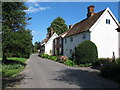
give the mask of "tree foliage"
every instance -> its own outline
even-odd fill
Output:
[[[65,20],[60,17],[58,17],[52,21],[51,26],[47,28],[48,34],[50,31],[52,27],[54,31],[54,33],[55,31],[58,35],[68,30],[68,28],[66,24],[65,25]]]
[[[92,42],[88,40],[86,41],[85,41],[78,45],[75,51],[76,60],[78,64],[84,64],[89,63],[93,63],[98,60],[98,53],[96,45]]]
[[[2,5],[2,38],[3,57],[4,59],[9,56],[27,57],[29,57],[30,53],[31,53],[32,39],[31,31],[26,29],[26,25],[28,24],[27,21],[28,20],[30,19],[27,15],[24,10],[27,10],[27,8],[24,4],[24,2],[3,2]]]
[[[40,49],[40,44],[41,46],[40,42],[35,42],[35,46],[34,44],[35,49],[38,49],[36,50]]]

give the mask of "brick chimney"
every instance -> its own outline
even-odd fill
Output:
[[[91,17],[91,16],[95,15],[94,10],[95,7],[92,5],[87,8],[88,9],[87,18]]]
[[[71,29],[73,26],[74,25],[69,25],[69,29]]]

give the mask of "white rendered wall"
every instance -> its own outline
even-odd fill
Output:
[[[86,37],[87,38],[83,39],[83,33],[78,34],[71,36],[67,38],[64,38],[63,41],[63,55],[65,55],[69,57],[71,56],[70,51],[71,48],[74,53],[75,46],[76,47],[82,42],[86,40],[90,40],[90,32],[84,32],[86,35]],[[73,37],[73,42],[70,41],[70,38]],[[67,43],[65,43],[65,39],[67,39]]]
[[[113,19],[108,12],[105,12],[96,24],[90,29],[91,33],[91,41],[92,41],[97,45],[98,51],[98,57],[101,58],[112,58],[113,52],[115,52],[115,57],[118,58],[118,33],[115,29],[118,27],[114,20]],[[110,24],[106,24],[106,19],[110,19]]]
[[[59,36],[55,33],[53,35],[45,45],[45,54],[52,55],[53,49],[53,40],[57,37]],[[49,52],[52,51],[51,53]]]

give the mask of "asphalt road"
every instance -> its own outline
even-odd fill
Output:
[[[115,88],[120,87],[119,84],[118,84],[114,82],[99,76],[97,74],[89,72],[80,68],[78,68],[66,66],[60,63],[55,62],[51,60],[43,59],[37,56],[37,54],[33,54],[32,56],[31,54],[30,60],[27,61],[28,66],[26,68],[23,72],[24,75],[25,73],[25,79],[23,80],[22,81],[18,87],[21,88]]]

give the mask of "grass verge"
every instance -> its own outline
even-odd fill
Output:
[[[4,83],[3,88],[7,86],[5,85],[8,84],[9,79],[12,81],[11,79],[14,78],[15,78],[19,75],[21,71],[23,71],[26,65],[26,62],[27,58],[22,58],[14,57],[10,57],[12,58],[7,58],[7,60],[3,60],[2,63],[2,70],[1,71],[2,73],[3,85]],[[7,79],[8,81],[6,81]]]
[[[20,72],[25,68],[26,64],[25,63],[27,59],[25,58],[20,58],[14,57],[16,58],[11,57],[13,58],[8,58],[8,60],[4,61],[2,64],[2,72],[3,78],[5,78],[14,77],[18,75],[19,73]]]

